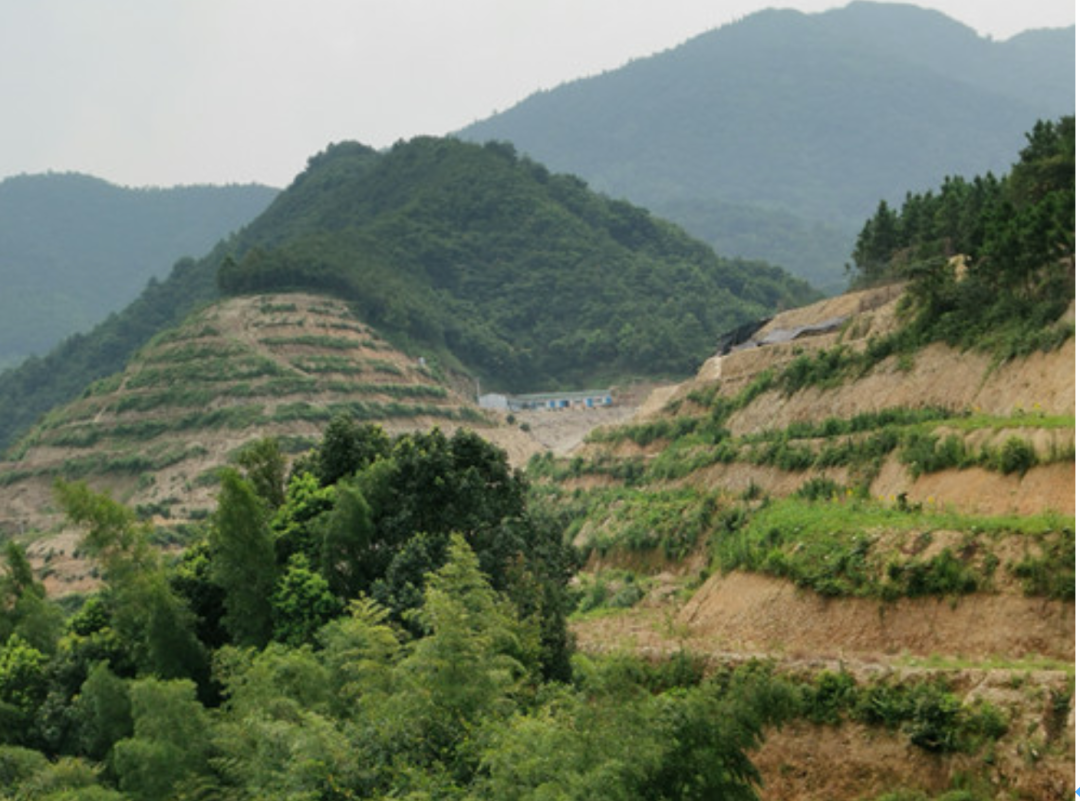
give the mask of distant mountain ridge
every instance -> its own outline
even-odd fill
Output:
[[[31,354],[45,354],[65,337],[89,329],[136,298],[148,280],[164,278],[172,264],[181,257],[201,255],[222,238],[250,221],[268,205],[278,190],[258,185],[206,186],[134,189],[115,185],[101,179],[76,172],[13,176],[0,182],[0,277],[4,290],[0,295],[0,369],[15,365]]]
[[[855,2],[842,9],[812,15],[790,10],[766,10],[697,37],[666,52],[633,61],[622,68],[537,93],[512,108],[458,132],[466,140],[505,140],[552,168],[582,175],[596,190],[646,206],[710,242],[721,254],[765,259],[823,287],[838,289],[855,230],[881,198],[895,203],[906,192],[935,188],[943,175],[971,175],[1005,171],[1035,120],[1073,113],[1075,46],[1072,30],[1033,31],[996,43],[939,13],[907,5]],[[733,204],[750,208],[763,225],[787,229],[797,242],[780,240],[745,225],[724,225]]]

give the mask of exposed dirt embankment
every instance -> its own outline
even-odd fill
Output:
[[[1006,594],[969,596],[955,599],[900,599],[890,603],[858,598],[827,598],[772,577],[738,572],[712,576],[680,611],[677,620],[695,639],[712,640],[726,649],[761,653],[812,654],[842,658],[846,656],[860,658],[906,654],[914,656],[946,655],[978,660],[993,657],[1019,658],[1031,654],[1070,662],[1074,657],[1074,605]]]
[[[1075,466],[1069,456],[1075,449],[1075,429],[1059,422],[1047,427],[1012,422],[1024,417],[1071,419],[1075,412],[1076,339],[1070,339],[1057,350],[997,364],[990,355],[934,344],[912,355],[888,357],[860,376],[826,386],[810,386],[791,393],[775,385],[729,416],[724,425],[734,438],[785,429],[798,423],[815,423],[896,409],[936,409],[987,420],[983,429],[973,422],[962,429],[940,429],[938,436],[960,435],[973,455],[985,447],[1000,448],[1010,437],[1027,441],[1043,464],[1028,471],[1006,474],[978,467],[944,469],[914,478],[895,453],[886,458],[870,485],[871,494],[885,499],[902,496],[974,514],[1031,514],[1049,510],[1075,515]],[[686,402],[679,414],[708,413],[690,399],[718,395],[732,398],[767,370],[778,376],[795,359],[841,345],[859,352],[874,337],[894,331],[898,323],[899,286],[846,295],[779,315],[754,337],[843,318],[841,329],[736,351],[709,359],[694,378],[669,393],[672,403]],[[854,479],[843,470],[788,471],[744,462],[710,465],[689,479],[696,484],[741,492],[752,486],[777,496],[792,493],[812,474],[845,484]],[[653,458],[664,443],[654,443],[642,450],[624,441],[615,456]],[[670,415],[669,409],[654,407],[639,414],[635,423]]]
[[[769,734],[763,746],[751,758],[764,778],[758,794],[763,801],[833,801],[837,799],[872,799],[904,788],[934,797],[954,788],[961,777],[975,777],[981,791],[998,797],[1053,801],[1068,797],[1074,787],[1071,755],[1063,753],[1048,755],[1040,752],[1041,745],[1027,745],[996,757],[989,764],[984,754],[935,755],[913,746],[903,734],[850,723],[834,726],[818,726],[797,722]]]
[[[1073,414],[1075,406],[1075,340],[1071,339],[1059,349],[1050,353],[1039,353],[995,367],[989,356],[972,352],[960,352],[938,343],[923,349],[901,367],[897,357],[890,357],[873,368],[867,375],[836,388],[823,389],[811,387],[789,396],[777,390],[765,393],[747,407],[732,416],[729,427],[733,434],[738,435],[765,428],[781,428],[798,421],[818,421],[831,417],[847,417],[894,407],[940,407],[1003,416],[1019,411],[1040,411],[1048,415]],[[786,353],[766,354],[770,347],[760,349],[762,357],[768,356],[776,366],[791,360],[791,345]],[[722,362],[742,353],[720,358]]]

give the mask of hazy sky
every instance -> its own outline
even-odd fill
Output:
[[[77,170],[130,186],[257,181],[283,187],[303,168],[308,157],[332,142],[351,138],[379,148],[419,134],[445,134],[511,106],[537,90],[620,66],[631,59],[671,48],[693,36],[769,6],[816,12],[847,4],[833,0],[409,0],[0,0],[0,175]],[[1074,25],[1075,0],[928,0],[913,4],[935,9],[999,41],[1027,29]]]

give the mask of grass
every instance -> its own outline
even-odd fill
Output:
[[[985,518],[900,505],[888,506],[846,495],[828,500],[811,500],[795,497],[764,503],[714,534],[714,555],[722,570],[740,569],[782,577],[825,596],[860,596],[894,600],[900,597],[947,597],[993,590],[993,581],[1000,560],[994,552],[995,539],[1005,534],[1025,536],[1039,552],[1006,569],[1025,581],[1028,594],[1068,601],[1075,578],[1074,520],[1058,515]],[[929,558],[920,555],[933,541],[936,531],[960,533],[959,546],[944,548]],[[902,552],[892,545],[898,534],[905,537],[918,533],[915,545]]]
[[[330,373],[336,373],[346,375],[353,375],[363,373],[365,369],[363,362],[331,354],[314,354],[305,356],[293,358],[290,362],[292,366],[309,374]]]
[[[589,533],[584,549],[603,555],[615,549],[626,551],[658,551],[668,560],[677,560],[687,557],[713,525],[717,499],[715,494],[689,488],[667,489],[651,491],[633,491],[618,488],[593,494],[591,506],[583,513],[582,525]]]
[[[913,746],[932,753],[978,753],[992,747],[1009,729],[1010,718],[1006,711],[977,697],[967,704],[952,691],[944,677],[901,679],[887,677],[860,683],[847,671],[824,670],[810,676],[779,672],[772,663],[753,661],[734,669],[726,668],[707,680],[721,686],[725,692],[745,693],[745,688],[765,685],[770,687],[769,697],[776,702],[776,719],[802,719],[818,725],[833,726],[848,720],[903,734]]]
[[[915,657],[906,655],[892,661],[896,664],[906,667],[951,671],[970,670],[988,671],[993,670],[1007,670],[1025,674],[1037,671],[1059,671],[1067,674],[1071,678],[1075,673],[1075,663],[1071,661],[1056,660],[1036,653],[1017,658],[1002,656],[993,656],[976,660],[936,654],[924,657]]]
[[[1076,457],[1071,445],[1039,456],[1028,439],[1016,434],[999,447],[983,446],[976,450],[966,444],[961,434],[973,430],[999,431],[1024,428],[1065,429],[1074,427],[1074,416],[1018,411],[1008,417],[994,417],[977,412],[936,407],[916,408],[894,407],[844,418],[831,417],[817,422],[799,421],[784,427],[733,438],[725,426],[729,417],[774,383],[770,374],[763,374],[734,398],[718,397],[704,390],[686,396],[700,405],[711,404],[708,416],[680,415],[683,400],[670,407],[675,416],[594,432],[586,441],[609,445],[629,440],[642,447],[658,441],[668,443],[636,478],[637,482],[676,481],[714,464],[748,463],[793,472],[842,468],[867,487],[890,455],[896,453],[913,478],[926,473],[974,467],[1021,476],[1037,465],[1071,461]],[[603,453],[563,471],[549,469],[546,476],[560,480],[584,474],[617,475],[610,455]],[[942,435],[940,429],[954,429],[956,433]]]

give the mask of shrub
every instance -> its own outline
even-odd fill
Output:
[[[820,476],[816,476],[804,482],[796,492],[796,496],[812,501],[819,500],[825,500],[843,495],[843,487],[833,480]]]
[[[1029,469],[1037,464],[1038,460],[1034,447],[1029,441],[1014,436],[1008,438],[998,453],[995,462],[995,467],[1004,474],[1019,473],[1022,477]]]

